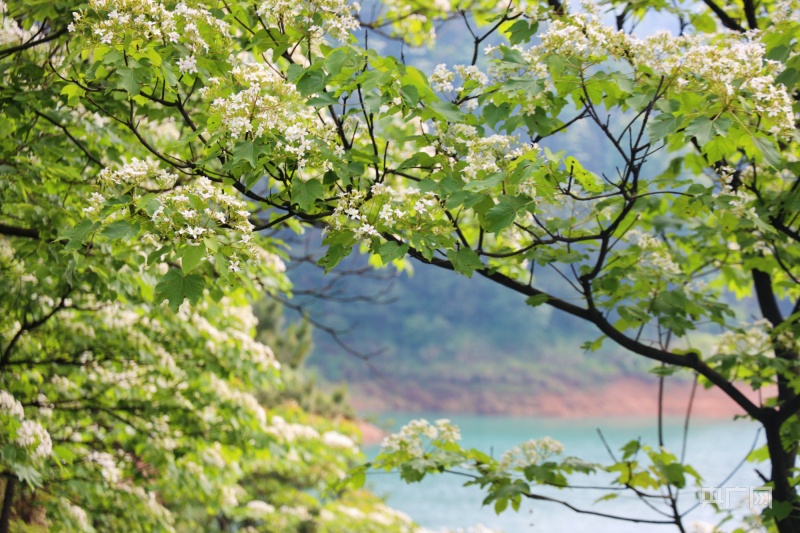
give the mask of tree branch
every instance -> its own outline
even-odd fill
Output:
[[[0,234],[9,236],[30,238],[31,239],[40,239],[39,230],[34,228],[22,228],[11,226],[1,223],[0,224]]]
[[[752,269],[752,275],[756,294],[762,316],[770,322],[773,328],[780,326],[783,322],[784,318],[777,304],[777,300],[773,290],[771,276],[767,273],[758,269]]]
[[[56,39],[67,33],[67,28],[65,27],[52,33],[46,37],[36,41],[31,41],[18,45],[2,49],[0,49],[0,58],[37,46]]]
[[[731,17],[720,7],[712,0],[702,0],[714,13],[717,16],[724,26],[731,30],[743,33],[746,31],[738,22]]]

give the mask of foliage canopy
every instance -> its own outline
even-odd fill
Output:
[[[774,504],[763,517],[781,532],[800,531],[795,464],[799,426],[798,336],[800,311],[800,188],[797,135],[800,11],[797,1],[716,3],[616,2],[568,6],[558,1],[387,1],[359,19],[358,6],[338,0],[240,2],[124,0],[12,2],[3,6],[0,111],[3,115],[0,232],[4,233],[4,276],[3,387],[20,386],[29,403],[45,381],[32,365],[18,375],[12,365],[45,361],[50,342],[31,333],[57,314],[65,316],[57,348],[83,353],[81,328],[93,328],[110,346],[120,342],[120,327],[153,344],[202,342],[198,313],[218,329],[232,318],[222,303],[232,284],[258,291],[286,291],[276,240],[258,235],[263,230],[314,224],[326,227],[324,266],[328,271],[358,247],[386,265],[411,257],[469,276],[481,275],[523,295],[531,306],[548,305],[593,324],[611,341],[666,368],[687,368],[723,391],[765,429]],[[374,46],[377,37],[435,47],[436,25],[445,19],[466,29],[460,63],[421,69]],[[469,456],[497,501],[533,497],[529,487],[583,466],[569,463],[544,473],[525,467],[523,479],[493,483],[484,457]],[[556,140],[575,131],[606,147],[610,162],[581,160],[577,145],[554,151]],[[650,449],[660,486],[677,486],[691,470]],[[213,356],[226,379],[266,379],[268,374],[237,359]],[[21,420],[13,434],[27,443],[25,469],[45,441]],[[678,30],[641,36],[633,30],[655,12]],[[693,346],[693,333],[711,323],[723,332],[715,349]],[[759,318],[734,316],[730,295],[755,298]],[[555,269],[566,282],[553,289],[536,285],[535,268]],[[219,391],[200,367],[182,381]],[[390,466],[420,459],[399,449],[382,464]],[[423,452],[418,472],[443,470]],[[764,389],[764,401],[756,404],[740,388]],[[619,484],[639,491],[634,480],[620,473]],[[17,403],[4,397],[11,410],[4,420],[11,425]],[[34,481],[34,471],[17,470],[15,476]],[[117,389],[103,392],[128,401]],[[243,421],[235,431],[256,429]],[[152,372],[167,372],[156,360]]]

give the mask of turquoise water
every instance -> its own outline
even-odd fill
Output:
[[[462,487],[463,479],[449,474],[425,478],[421,483],[406,485],[396,474],[373,473],[368,476],[368,485],[377,493],[386,497],[391,506],[406,513],[420,525],[434,531],[471,527],[481,524],[494,530],[509,533],[533,531],[554,532],[590,531],[600,533],[629,533],[656,531],[678,531],[674,526],[629,523],[576,513],[552,502],[524,501],[519,513],[509,510],[498,517],[490,507],[482,508],[481,503],[485,494],[475,487]],[[549,436],[564,443],[565,454],[596,462],[609,463],[609,456],[597,433],[598,427],[615,454],[629,440],[640,438],[644,444],[658,447],[657,425],[653,419],[592,419],[566,420],[452,415],[395,413],[382,418],[392,420],[396,429],[413,418],[449,418],[461,427],[463,444],[498,457],[506,450],[526,440]],[[745,420],[727,421],[693,419],[690,427],[685,459],[703,476],[703,487],[727,487],[731,502],[743,508],[740,515],[748,509],[748,493],[736,488],[762,485],[753,468],[765,471],[765,465],[746,463],[728,480],[724,481],[748,453],[756,439],[763,443],[756,424]],[[649,519],[664,519],[629,493],[624,493],[614,500],[593,503],[606,492],[593,490],[564,491],[552,488],[540,488],[538,493],[568,501],[577,507],[599,512]],[[683,420],[665,420],[665,447],[680,456]],[[707,506],[695,508],[683,521],[689,532],[696,521],[716,523],[722,518]],[[681,492],[678,509],[687,510],[695,504],[698,486]],[[574,483],[603,485],[610,477],[574,477]],[[378,447],[370,447],[366,452],[371,456],[378,452]]]

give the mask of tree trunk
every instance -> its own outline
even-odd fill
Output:
[[[777,507],[778,515],[782,514],[779,507],[787,504],[792,506],[788,516],[776,521],[779,533],[800,533],[800,509],[796,492],[790,483],[791,471],[794,467],[796,456],[796,446],[791,446],[788,451],[784,449],[780,433],[780,424],[771,421],[765,426],[768,447],[771,461],[771,479],[773,483],[772,496],[773,508]]]
[[[2,513],[0,516],[0,533],[8,533],[10,526],[10,518],[13,502],[15,485],[17,481],[15,477],[8,477],[6,483],[3,500]]]

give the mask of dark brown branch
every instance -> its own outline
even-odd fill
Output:
[[[2,49],[0,49],[0,58],[2,58],[15,53],[49,42],[58,38],[67,33],[67,28],[64,27],[39,40],[31,41],[14,46]]]
[[[34,228],[22,228],[11,226],[1,223],[0,224],[0,234],[9,236],[30,238],[31,239],[40,239],[39,230]]]
[[[627,522],[655,524],[676,525],[676,520],[666,520],[648,519],[622,516],[583,509],[576,507],[565,501],[549,497],[531,493],[523,493],[524,496],[530,499],[541,501],[546,501],[560,504],[579,514],[584,514],[618,520]]]
[[[758,269],[752,269],[752,275],[756,294],[762,316],[770,322],[773,328],[780,326],[783,323],[784,319],[778,306],[776,297],[773,290],[771,276],[767,273]]]
[[[731,30],[743,33],[746,31],[743,27],[712,0],[702,0],[712,11],[717,16],[724,26]]]
[[[751,30],[758,29],[758,24],[756,16],[756,9],[754,0],[743,0],[743,8],[748,25]]]

